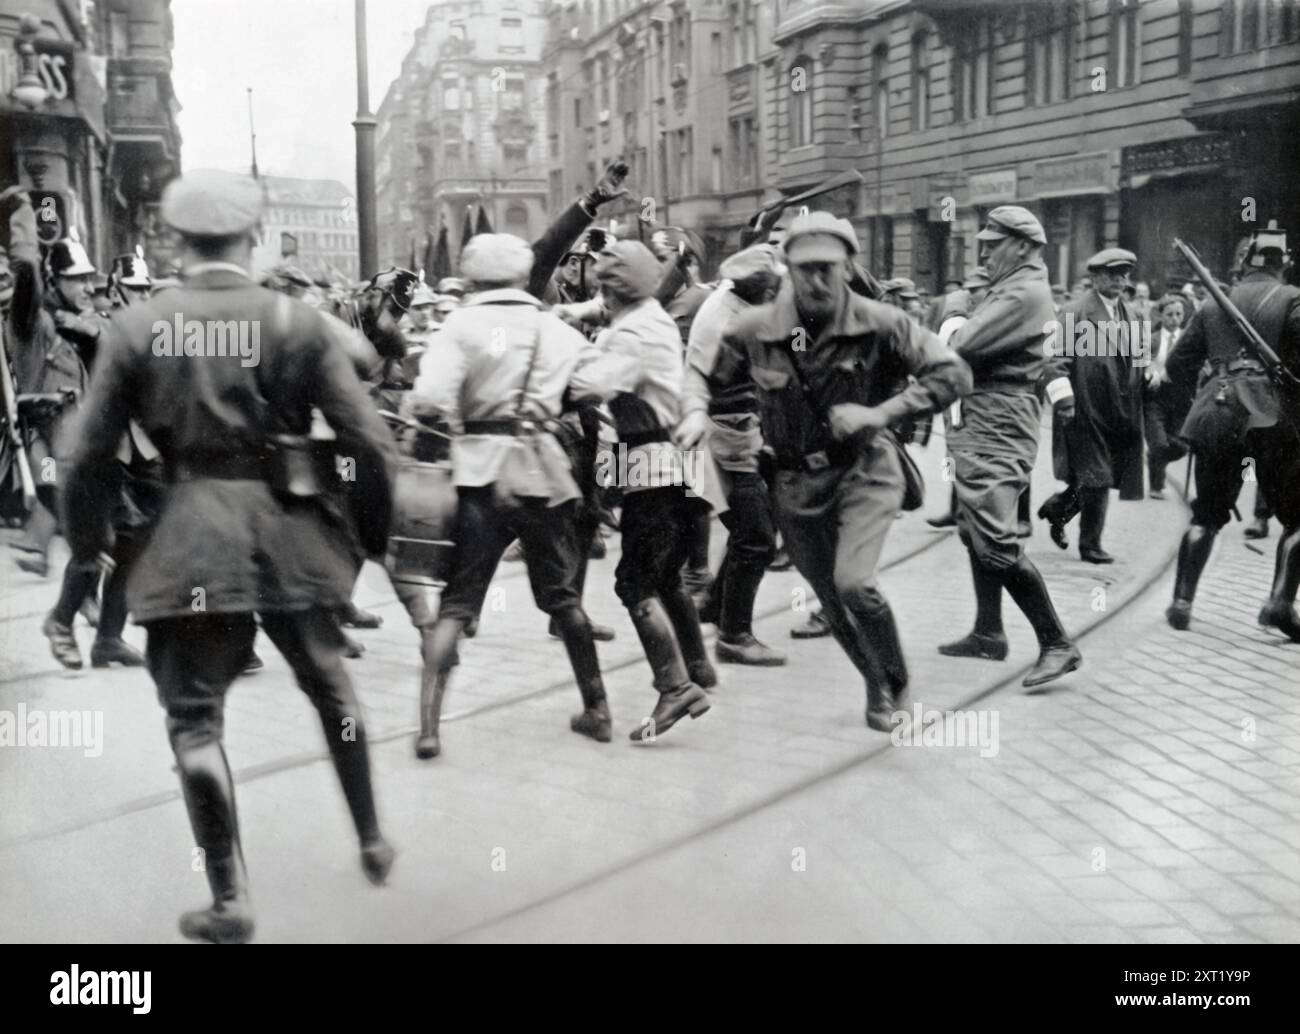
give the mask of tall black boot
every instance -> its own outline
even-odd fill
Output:
[[[584,712],[571,718],[571,730],[601,742],[610,742],[612,733],[611,719],[589,619],[580,607],[572,606],[556,611],[552,616],[552,620],[560,630],[583,701]]]
[[[1211,554],[1217,533],[1213,528],[1192,524],[1181,541],[1178,557],[1176,580],[1172,604],[1166,611],[1166,619],[1171,627],[1179,631],[1187,629],[1199,579]]]
[[[715,649],[715,656],[719,662],[764,666],[780,666],[786,663],[785,655],[769,648],[757,640],[752,631],[753,608],[759,586],[766,572],[764,568],[755,569],[732,564],[725,564],[717,580],[723,584],[719,623],[719,634]]]
[[[173,735],[172,742],[184,798],[195,840],[203,852],[204,869],[213,895],[213,905],[208,909],[183,913],[179,930],[186,938],[219,943],[244,943],[253,936],[254,922],[248,898],[247,878],[240,844],[233,782],[222,744],[215,740],[187,746],[183,733]]]
[[[592,544],[598,539],[599,521],[579,522],[577,533],[578,566],[576,580],[576,588],[579,600],[583,598]],[[587,618],[593,640],[603,642],[612,641],[617,637],[613,628],[593,623]],[[553,614],[548,625],[548,634],[554,638],[564,639],[559,623]]]
[[[420,732],[416,742],[416,756],[421,759],[432,759],[440,754],[439,726],[442,703],[451,673],[457,659],[457,644],[462,627],[460,620],[440,618],[433,627],[421,629],[423,665],[420,706]]]
[[[938,652],[944,656],[971,657],[1001,661],[1007,657],[1008,645],[1002,621],[1002,597],[1003,587],[1000,575],[982,565],[974,552],[967,550],[975,593],[977,610],[974,627],[971,633],[959,640],[938,646]]]
[[[360,842],[362,868],[368,880],[375,885],[383,885],[393,864],[395,851],[381,835],[375,806],[368,751],[368,743],[357,700],[349,682],[344,692],[314,698],[331,757]]]
[[[1268,601],[1259,614],[1259,623],[1265,626],[1277,628],[1294,641],[1300,642],[1300,619],[1294,607],[1297,590],[1300,586],[1300,527],[1293,527],[1285,530],[1278,544],[1275,567],[1275,574]]]
[[[122,639],[127,617],[126,582],[142,544],[132,533],[119,534],[113,549],[114,567],[104,580],[103,601],[95,640],[91,652],[91,663],[94,668],[106,667],[114,663],[126,666],[145,666],[145,657]]]
[[[676,589],[661,593],[660,599],[674,629],[681,654],[691,681],[702,688],[709,689],[717,685],[717,676],[706,650],[697,611],[691,595],[679,581]]]
[[[1050,497],[1037,511],[1038,518],[1049,521],[1051,540],[1062,550],[1068,549],[1068,540],[1065,530],[1066,526],[1080,511],[1079,492],[1072,486]]]
[[[844,605],[863,635],[861,653],[866,662],[867,701],[866,724],[876,731],[891,732],[895,724],[893,716],[898,711],[906,711],[909,705],[907,668],[892,611],[882,595],[876,589],[865,589],[842,597]]]
[[[628,609],[654,676],[654,684],[660,695],[654,711],[629,737],[636,742],[650,742],[688,714],[695,719],[710,709],[708,695],[690,680],[670,618],[658,598],[650,597]]]
[[[1035,632],[1040,650],[1039,659],[1022,684],[1027,687],[1042,685],[1077,669],[1082,662],[1082,655],[1070,640],[1056,612],[1049,593],[1040,573],[1027,556],[1022,555],[1017,563],[1002,573],[1003,585],[1030,622]]]
[[[1079,544],[1080,556],[1085,562],[1097,564],[1109,564],[1114,562],[1114,557],[1104,551],[1100,545],[1110,496],[1110,488],[1086,488],[1079,491],[1081,503],[1081,523]]]

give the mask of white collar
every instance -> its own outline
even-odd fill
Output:
[[[192,277],[212,271],[220,271],[235,272],[247,279],[251,279],[249,271],[245,268],[235,263],[213,261],[197,263],[186,268],[183,272],[186,278]]]

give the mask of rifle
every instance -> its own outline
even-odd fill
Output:
[[[7,435],[14,450],[19,471],[25,509],[30,512],[36,504],[36,495],[34,482],[19,422],[17,401],[17,397],[10,372],[4,338],[5,328],[0,323],[0,388],[3,392],[4,412],[7,428]]]
[[[1263,365],[1270,379],[1280,388],[1286,388],[1293,391],[1300,390],[1300,379],[1285,366],[1275,351],[1266,343],[1240,310],[1233,304],[1201,261],[1193,248],[1175,237],[1172,244],[1188,262],[1211,296],[1245,339],[1247,351],[1252,352]]]
[[[858,171],[851,169],[831,177],[814,187],[799,194],[781,198],[761,208],[751,220],[749,224],[741,233],[740,244],[742,248],[765,241],[771,229],[775,226],[784,210],[788,207],[799,205],[816,197],[848,185],[862,183],[863,177]]]

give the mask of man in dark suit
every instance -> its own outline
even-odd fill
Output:
[[[1054,472],[1069,488],[1051,497],[1039,510],[1039,517],[1050,521],[1052,538],[1060,548],[1067,548],[1064,527],[1077,514],[1081,513],[1080,558],[1089,563],[1110,564],[1115,558],[1102,549],[1101,542],[1111,487],[1119,487],[1121,500],[1139,500],[1144,494],[1142,403],[1147,342],[1142,334],[1140,320],[1122,295],[1137,263],[1134,253],[1114,247],[1094,255],[1087,265],[1094,286],[1086,295],[1063,306],[1060,319],[1062,327],[1050,380],[1068,375],[1076,401],[1076,416],[1064,426],[1053,423]]]
[[[222,741],[225,692],[244,666],[254,635],[256,614],[316,708],[360,840],[362,868],[374,884],[385,880],[395,852],[379,832],[359,705],[341,661],[344,641],[333,612],[348,603],[360,562],[385,549],[396,451],[341,348],[318,312],[254,284],[247,274],[262,207],[262,190],[255,180],[227,173],[195,172],[171,183],[163,193],[162,216],[180,235],[184,285],[117,313],[105,334],[82,418],[70,432],[65,490],[68,537],[75,559],[94,558],[103,546],[115,489],[112,456],[131,418],[138,422],[161,452],[170,491],[128,584],[129,608],[147,629],[147,661],[163,706],[190,821],[214,898],[213,907],[181,916],[184,936],[219,943],[247,941],[253,931],[231,776]],[[337,449],[357,482],[351,513],[311,464],[307,444],[315,408],[335,432]]]

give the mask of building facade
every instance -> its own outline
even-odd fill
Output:
[[[423,261],[430,242],[445,225],[454,255],[460,248],[465,213],[482,211],[493,229],[532,239],[545,229],[547,170],[543,155],[547,133],[541,62],[546,23],[537,0],[449,0],[431,6],[403,63],[401,74],[390,86],[376,115],[376,200],[380,266]]]
[[[1076,281],[1094,251],[1119,244],[1139,253],[1142,277],[1161,289],[1190,275],[1169,244],[1175,235],[1188,240],[1223,278],[1238,244],[1251,228],[1276,217],[1283,226],[1300,224],[1297,192],[1290,190],[1300,93],[1300,4],[1295,0],[782,0],[760,3],[741,0],[557,0],[549,5],[545,61],[549,205],[554,211],[591,182],[607,161],[623,155],[632,165],[628,211],[650,199],[655,220],[694,227],[710,242],[712,262],[736,244],[740,229],[763,203],[808,189],[835,173],[856,169],[863,179],[816,202],[854,221],[871,267],[882,275],[907,275],[934,292],[978,263],[977,233],[987,212],[1001,203],[1020,203],[1041,217],[1049,237],[1046,259],[1054,281]]]
[[[176,126],[177,103],[171,84],[172,34],[170,0],[8,0],[0,5],[0,185],[20,184],[32,190],[51,192],[58,203],[45,209],[58,217],[39,220],[43,240],[75,232],[99,267],[104,269],[114,256],[142,247],[153,269],[165,269],[172,255],[170,241],[158,223],[157,212],[162,187],[180,171],[180,136]]]
[[[253,251],[253,275],[259,276],[273,266],[285,261],[293,264],[315,279],[336,280],[340,274],[351,281],[359,281],[359,239],[354,194],[339,181],[261,176],[266,198],[261,242]]]

